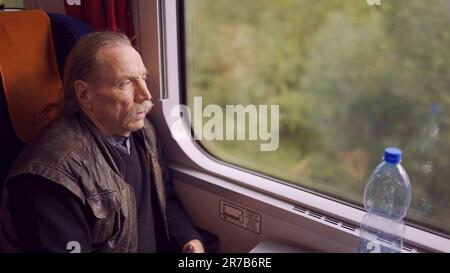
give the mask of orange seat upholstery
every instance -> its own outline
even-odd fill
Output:
[[[36,117],[46,106],[59,100],[61,91],[61,85],[52,38],[50,20],[46,13],[39,11],[19,11],[17,12],[6,12],[0,13],[0,36],[2,41],[0,45],[0,70],[5,97],[12,124],[18,136],[23,142],[27,142],[48,123],[49,119],[37,120]]]

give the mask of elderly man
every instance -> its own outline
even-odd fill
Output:
[[[83,37],[72,50],[66,62],[61,107],[61,117],[29,144],[20,155],[5,182],[0,213],[0,249],[4,251],[61,252],[156,252],[158,246],[169,241],[178,243],[180,250],[192,252],[205,252],[200,237],[174,195],[167,167],[160,152],[154,129],[146,117],[152,106],[151,97],[146,85],[147,71],[139,54],[124,34],[111,32],[94,32]]]

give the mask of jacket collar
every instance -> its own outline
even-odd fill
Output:
[[[101,132],[84,112],[81,111],[77,114],[81,124],[83,124],[93,137],[99,148],[104,152],[108,153],[111,156],[105,158],[110,159],[114,160],[108,160],[109,164],[114,171],[121,176],[123,176],[124,167],[122,164],[122,159],[113,146]],[[144,146],[146,155],[150,152],[149,145],[146,141],[144,133],[144,129],[141,129],[133,132],[133,136],[136,141],[139,141],[143,148]],[[144,126],[148,126],[146,121]]]
[[[77,114],[80,122],[87,130],[93,138],[98,147],[102,153],[106,154],[105,158],[112,170],[118,174],[119,176],[123,177],[124,169],[123,165],[121,161],[121,157],[115,149],[109,142],[101,133],[100,131],[90,119],[86,114],[81,111]]]

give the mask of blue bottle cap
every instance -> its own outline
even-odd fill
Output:
[[[402,158],[402,152],[400,149],[396,148],[385,148],[384,153],[384,160],[387,162],[391,163],[396,164],[400,162]]]

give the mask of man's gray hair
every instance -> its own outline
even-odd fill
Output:
[[[100,51],[106,48],[123,45],[132,46],[129,38],[124,33],[105,31],[103,32],[92,32],[82,37],[72,49],[65,63],[62,91],[62,97],[60,103],[62,115],[70,115],[78,113],[80,110],[79,104],[75,94],[74,85],[75,81],[79,80],[88,81],[94,81],[100,77],[103,71],[104,61],[99,55]]]

